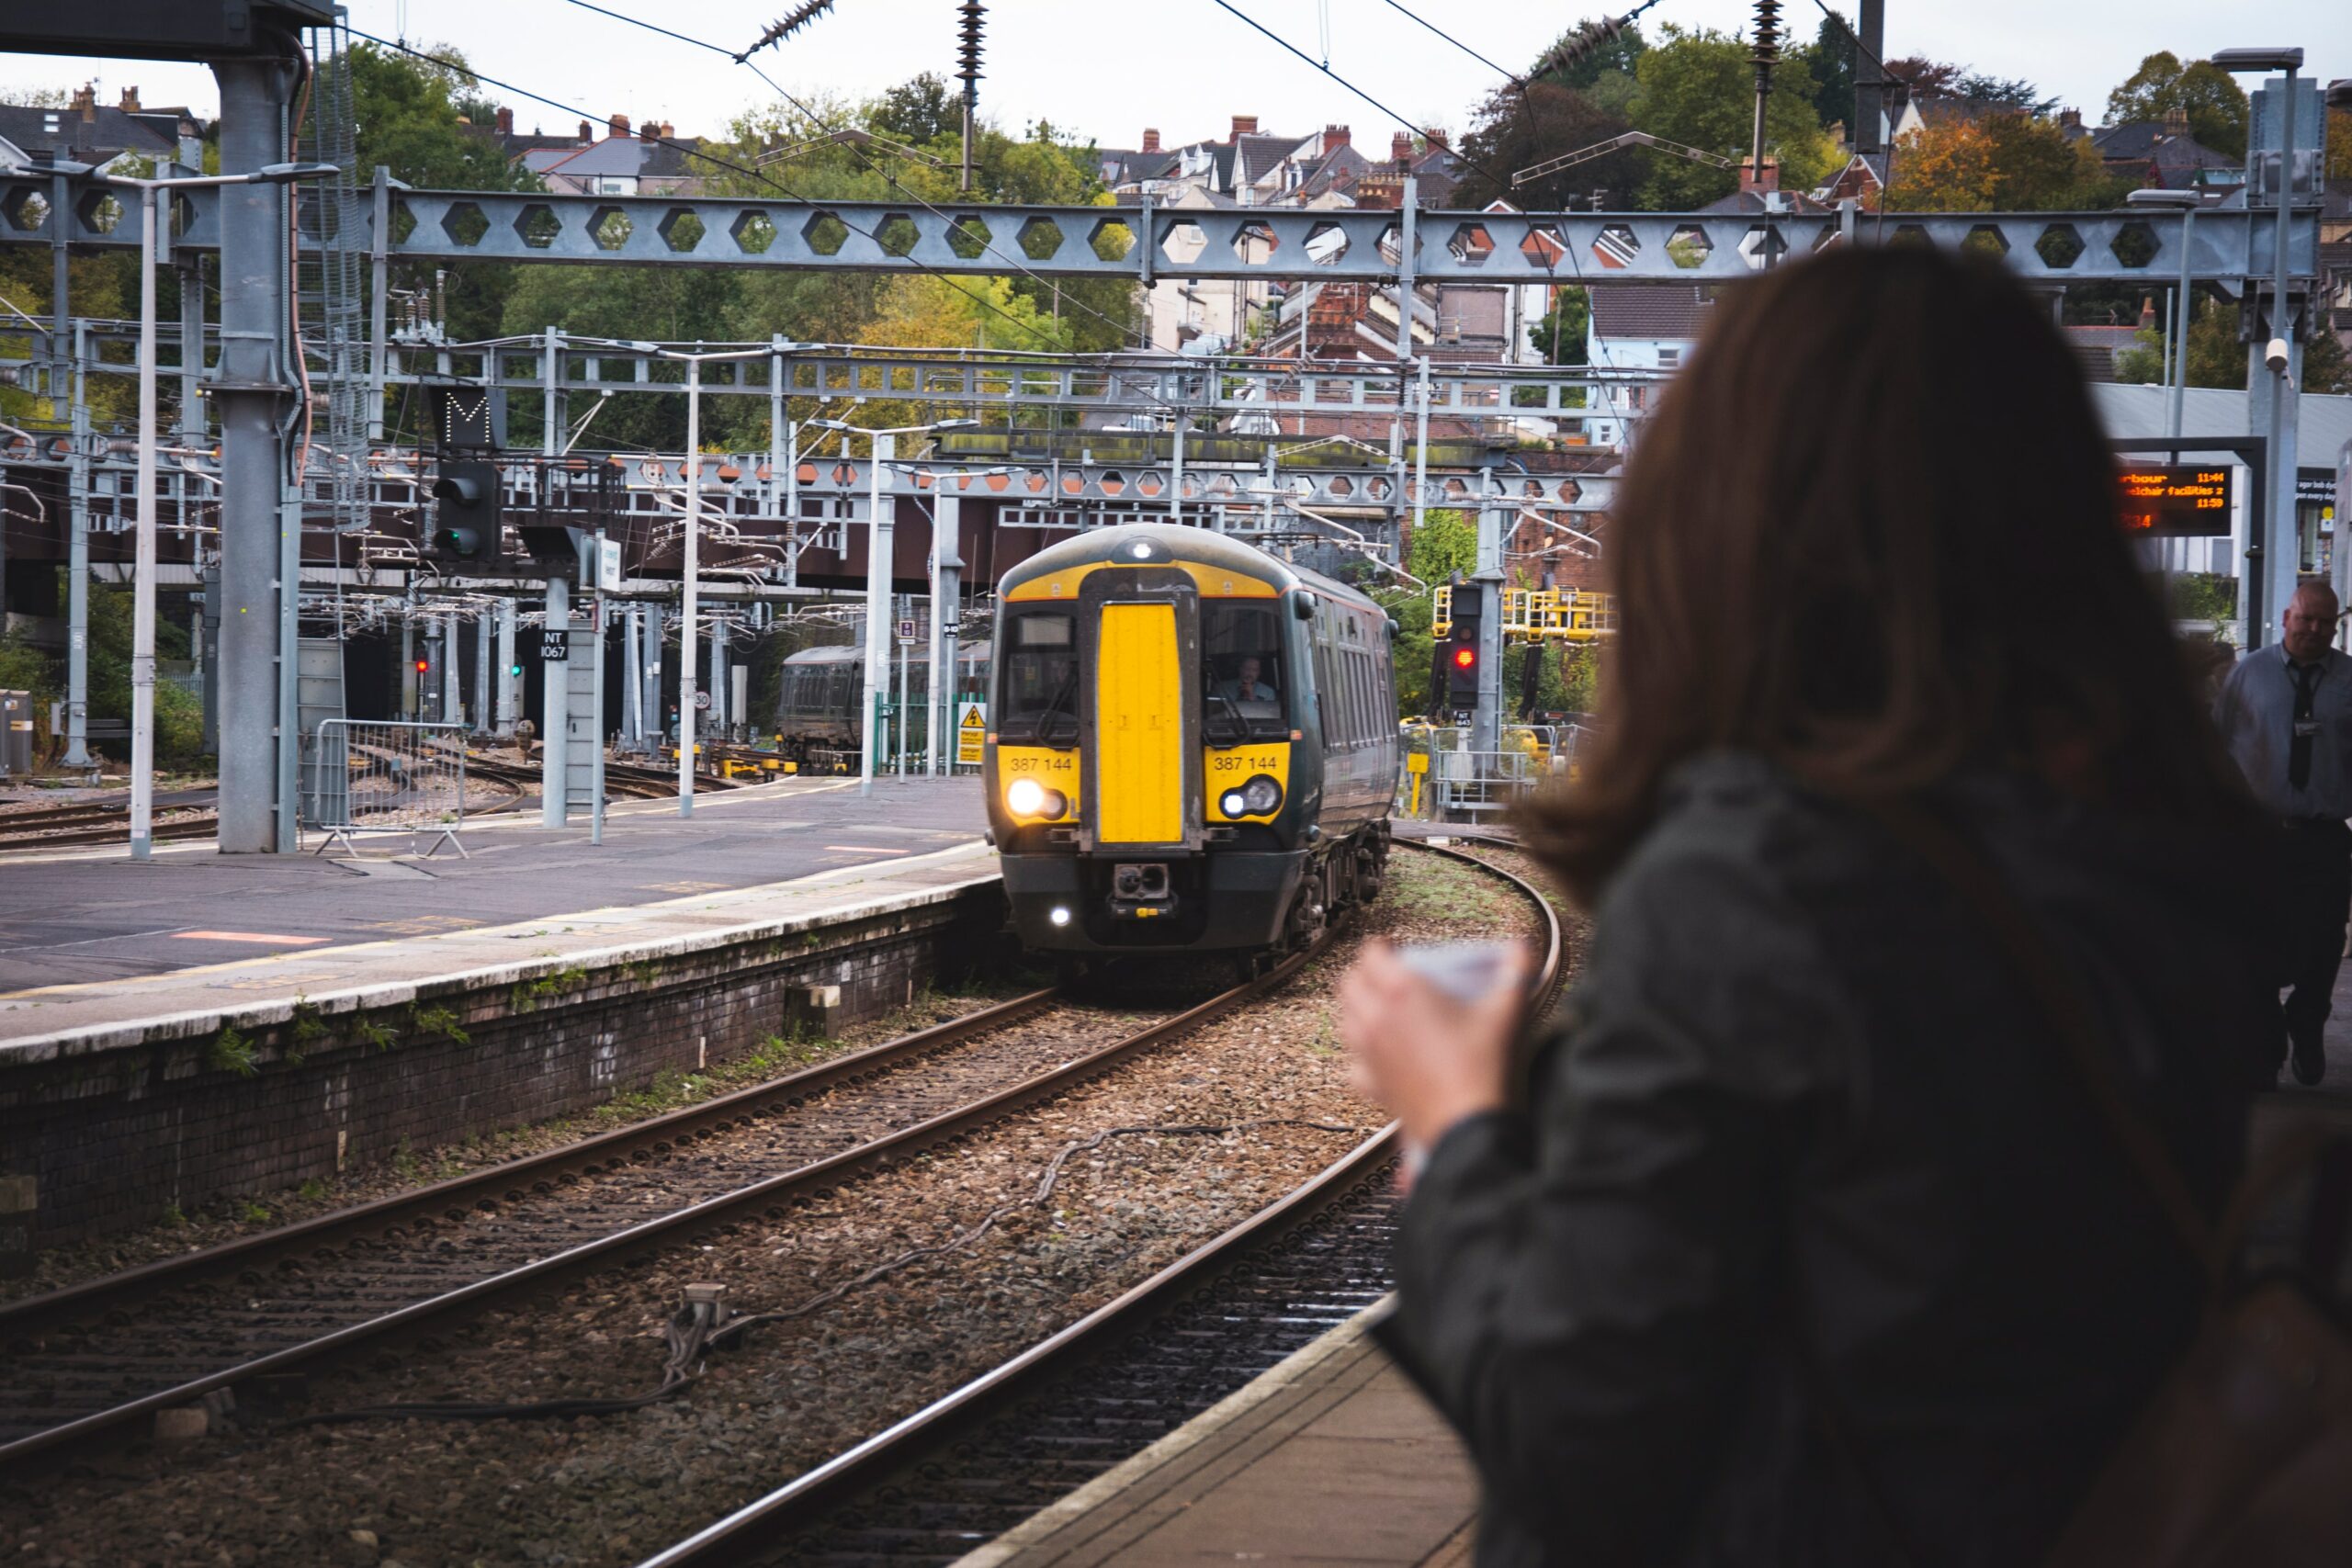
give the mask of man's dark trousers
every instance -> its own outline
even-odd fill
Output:
[[[2340,820],[2320,819],[2290,824],[2287,840],[2290,925],[2280,986],[2293,987],[2280,1009],[2285,1035],[2280,1047],[2307,1032],[2315,1039],[2330,1013],[2334,987],[2344,947],[2347,917],[2352,917],[2352,829]]]

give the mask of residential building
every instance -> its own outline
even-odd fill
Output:
[[[550,191],[566,194],[628,196],[695,196],[702,194],[709,177],[720,172],[718,164],[696,156],[701,139],[677,137],[673,124],[649,120],[632,133],[629,116],[613,115],[608,121],[606,137],[576,146],[548,146],[525,151],[519,162],[540,177]]]
[[[1599,416],[1586,423],[1587,435],[1594,446],[1623,446],[1630,422],[1645,412],[1657,389],[1654,377],[1634,385],[1611,381],[1611,371],[1677,372],[1693,350],[1714,305],[1710,285],[1594,284],[1589,288],[1589,364],[1602,376],[1594,404]]]
[[[2140,121],[2096,130],[2089,134],[2107,171],[2131,178],[2138,187],[2227,191],[2240,189],[2245,184],[2244,161],[2208,148],[2192,138],[2186,111],[2175,109],[2159,121]]]
[[[126,159],[165,160],[175,156],[183,141],[199,138],[202,130],[188,108],[181,107],[142,108],[136,85],[123,90],[117,107],[98,106],[94,86],[85,85],[76,91],[66,107],[0,106],[0,170],[21,170],[62,161],[86,164],[104,170]]]

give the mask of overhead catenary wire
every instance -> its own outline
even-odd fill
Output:
[[[1472,58],[1500,74],[1516,86],[1524,86],[1524,78],[1500,65],[1396,0],[1383,0],[1387,6]]]

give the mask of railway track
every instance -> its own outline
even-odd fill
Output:
[[[1381,1132],[1284,1200],[1186,1256],[1117,1300],[860,1445],[645,1562],[639,1568],[738,1568],[746,1564],[949,1562],[1129,1457],[1387,1292],[1396,1204],[1389,1178],[1396,1157],[1393,1127]],[[1469,853],[1398,840],[1397,844],[1476,865],[1512,883],[1539,913],[1548,949],[1531,985],[1531,1007],[1548,1010],[1566,978],[1562,925],[1544,895],[1519,875]]]
[[[129,801],[117,802],[92,802],[0,813],[0,850],[129,842]],[[152,832],[157,841],[209,837],[216,830],[215,792],[207,790],[178,792],[156,799]]]
[[[0,1470],[136,1432],[141,1420],[250,1380],[287,1372],[357,1346],[480,1311],[492,1303],[743,1218],[776,1213],[1067,1089],[1279,986],[1312,957],[1295,957],[1266,976],[1136,1026],[1044,990],[766,1084],[575,1145],[357,1208],[0,1307]]]

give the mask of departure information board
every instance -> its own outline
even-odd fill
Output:
[[[2181,464],[2138,464],[2119,468],[2119,514],[2127,532],[2176,536],[2227,536],[2232,534],[2232,467]]]

